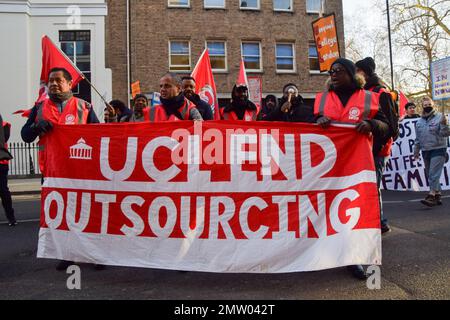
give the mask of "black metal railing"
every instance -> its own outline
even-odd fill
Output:
[[[8,143],[9,152],[13,155],[13,159],[9,163],[9,173],[10,177],[22,177],[26,178],[31,177],[38,177],[41,173],[39,169],[38,156],[38,147],[37,143],[11,142],[13,143]]]

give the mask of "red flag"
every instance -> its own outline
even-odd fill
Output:
[[[14,112],[12,113],[14,114],[19,114],[23,117],[28,118],[30,114],[32,109],[20,109],[22,110],[18,110]]]
[[[249,87],[246,73],[244,60],[241,58],[240,68],[238,78],[236,82],[236,86],[246,86],[247,88]]]
[[[217,92],[215,83],[210,62],[209,53],[208,49],[206,48],[200,57],[191,75],[195,79],[196,85],[196,92],[201,98],[203,100],[210,104],[213,112],[213,120],[220,120],[219,107],[217,97]]]
[[[398,102],[399,108],[399,113],[400,119],[403,119],[406,114],[406,111],[405,107],[406,105],[409,101],[405,94],[403,92],[399,91],[399,100],[398,98],[399,104]]]
[[[57,67],[64,68],[71,74],[73,83],[71,88],[74,88],[80,81],[84,79],[84,75],[82,73],[72,62],[51,40],[47,35],[42,38],[42,61],[41,78],[40,76],[41,84],[48,84],[48,77],[49,71],[53,68]]]

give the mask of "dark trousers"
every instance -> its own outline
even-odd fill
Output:
[[[9,222],[15,222],[14,210],[12,206],[12,201],[11,194],[8,187],[8,178],[7,180],[9,168],[8,165],[2,164],[0,164],[0,195],[2,203],[2,205],[5,211],[6,216]]]

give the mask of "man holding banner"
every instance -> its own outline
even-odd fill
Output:
[[[422,155],[424,162],[427,175],[429,181],[430,191],[424,200],[420,201],[425,205],[431,207],[438,205],[442,205],[441,198],[441,188],[440,179],[445,162],[448,161],[447,147],[450,130],[446,117],[434,109],[434,103],[432,99],[428,97],[424,97],[422,101],[423,111],[422,116],[415,125],[416,135],[414,150],[415,159],[419,159],[419,152],[422,151]]]
[[[331,83],[329,91],[318,94],[315,101],[314,112],[317,117],[317,123],[324,129],[329,127],[331,123],[343,123],[355,125],[356,131],[362,134],[370,134],[374,136],[373,145],[373,154],[374,158],[378,155],[382,147],[380,140],[384,140],[389,130],[387,119],[380,109],[378,95],[367,91],[363,90],[363,82],[356,77],[356,65],[351,61],[343,58],[339,58],[332,64],[329,72],[331,77]],[[349,270],[357,279],[367,279],[367,274],[361,265],[349,266]]]

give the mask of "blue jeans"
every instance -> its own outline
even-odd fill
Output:
[[[426,175],[427,175],[430,188],[430,191],[433,191],[439,193],[441,192],[441,188],[440,179],[443,169],[445,162],[446,148],[438,149],[427,151],[422,151],[422,155],[424,162]]]
[[[381,226],[383,226],[387,225],[387,219],[384,218],[384,214],[383,210],[382,199],[381,191],[380,189],[383,175],[388,157],[382,157],[378,156],[374,158],[375,161],[375,165],[377,182],[379,201],[380,211],[380,216]]]

